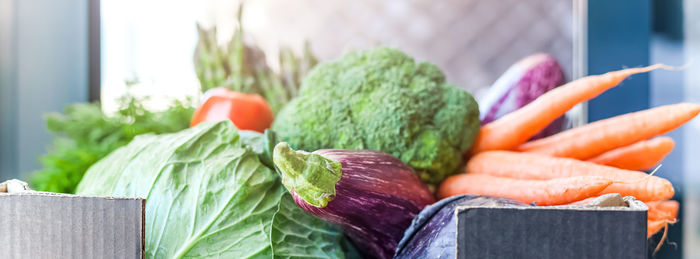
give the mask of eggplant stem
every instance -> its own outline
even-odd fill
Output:
[[[336,191],[335,186],[341,178],[342,174],[342,167],[341,163],[324,157],[318,154],[301,151],[295,151],[285,142],[281,142],[276,145],[273,152],[273,161],[281,175],[282,183],[290,192],[294,193],[310,205],[321,208],[325,207],[331,201],[335,198]]]

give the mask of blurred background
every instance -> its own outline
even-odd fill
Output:
[[[245,1],[85,0],[0,0],[0,180],[15,178],[30,180],[34,188],[58,192],[71,192],[87,167],[138,134],[173,132],[189,126],[190,116],[203,91],[217,86],[228,85],[264,94],[278,86],[289,89],[272,107],[277,110],[297,87],[303,75],[319,61],[334,60],[349,50],[385,45],[399,48],[418,59],[436,64],[444,71],[449,81],[479,96],[513,63],[531,54],[541,52],[550,54],[559,61],[568,79],[629,67],[660,63],[687,67],[681,71],[656,71],[646,75],[637,75],[598,98],[573,110],[569,115],[573,125],[660,105],[685,101],[700,102],[700,7],[698,0],[609,1],[599,0],[529,0],[368,1],[272,0]],[[676,199],[682,202],[680,222],[669,229],[669,243],[655,256],[659,258],[700,258],[700,158],[700,121],[696,120],[668,135],[675,139],[677,147],[665,161],[658,175],[669,178],[677,188]],[[649,243],[653,246],[661,238],[655,236]]]

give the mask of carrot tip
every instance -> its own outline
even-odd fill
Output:
[[[685,69],[685,65],[680,67],[667,65],[666,64],[658,63],[660,64],[655,64],[648,67],[652,68],[648,70],[648,71],[656,69],[673,70],[680,70]]]
[[[608,73],[613,73],[627,77],[636,74],[649,72],[657,69],[661,69],[674,71],[683,69],[685,67],[676,67],[664,64],[658,63],[659,64],[648,65],[650,66],[640,67],[626,68],[621,70],[613,71],[612,71]]]
[[[692,60],[680,66],[673,66],[662,64],[654,64],[657,65],[661,65],[657,68],[660,68],[666,70],[677,71],[684,70],[691,66],[693,63],[693,61]]]

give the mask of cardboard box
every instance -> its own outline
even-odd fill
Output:
[[[457,258],[611,258],[619,259],[626,258],[647,258],[647,208],[644,203],[626,198],[626,206],[596,207],[592,206],[508,207],[479,207],[467,206],[457,207]]]
[[[91,197],[20,190],[14,190],[0,183],[0,258],[144,258],[144,236],[145,200],[138,198]]]

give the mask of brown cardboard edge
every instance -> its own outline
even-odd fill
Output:
[[[146,211],[146,199],[140,199],[142,200],[141,205],[142,203],[141,232],[141,259],[145,258],[146,249],[145,251],[145,231]]]

